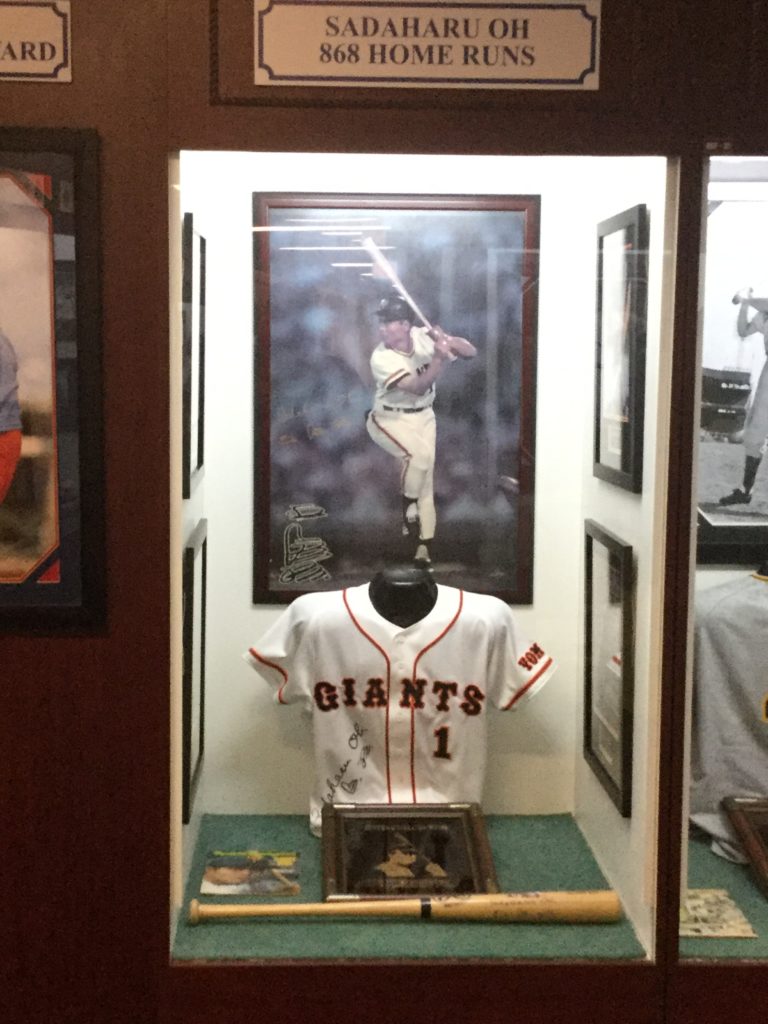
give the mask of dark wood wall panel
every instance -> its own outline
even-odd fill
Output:
[[[105,4],[100,0],[78,0],[73,5],[73,83],[68,85],[0,83],[0,116],[4,125],[97,129],[101,139],[101,197],[108,594],[108,625],[103,635],[79,637],[0,637],[0,678],[2,682],[2,818],[6,852],[4,888],[10,907],[0,933],[9,945],[1,960],[11,968],[12,983],[3,985],[3,1018],[15,1022],[151,1021],[155,1013],[157,966],[165,952],[164,929],[146,928],[145,908],[166,900],[168,637],[168,417],[165,9],[163,0],[134,0],[129,4]]]
[[[718,1022],[725,1007],[744,1024],[752,1024],[761,968],[677,968],[674,942],[677,860],[673,837],[663,849],[661,887],[667,899],[661,966],[576,964],[412,966],[168,966],[169,552],[167,156],[178,148],[439,153],[659,153],[683,156],[692,191],[705,141],[732,138],[743,151],[768,152],[766,88],[768,0],[604,0],[603,87],[595,96],[563,93],[363,95],[339,91],[332,106],[302,92],[256,104],[238,94],[249,55],[236,20],[250,14],[250,0],[133,0],[129,5],[75,0],[73,33],[74,82],[70,85],[0,83],[0,117],[5,125],[94,128],[100,134],[108,597],[108,628],[97,637],[0,636],[2,811],[9,850],[4,890],[10,906],[1,933],[9,982],[2,987],[11,1022],[186,1024],[239,1022],[254,1015],[295,1022],[317,1019],[427,1021],[507,1021],[511,1016],[554,1024],[571,1020],[661,1024],[667,982],[669,1024]],[[684,208],[678,299],[676,389],[690,383],[698,253],[693,192]],[[665,681],[665,822],[677,826],[682,725],[680,640]],[[671,564],[667,629],[679,632],[684,610],[685,568]],[[679,451],[670,508],[685,517],[691,458]],[[228,19],[218,38],[240,62],[212,68],[210,60],[217,11]],[[675,415],[673,443],[688,445],[694,412],[687,398]],[[672,557],[683,558],[684,528],[670,530]]]

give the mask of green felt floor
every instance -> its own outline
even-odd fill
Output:
[[[710,851],[708,838],[692,836],[689,843],[689,869],[688,882],[689,888],[725,889],[748,920],[758,937],[751,939],[680,938],[680,956],[687,958],[729,958],[768,959],[768,900],[757,887],[748,866],[730,863]]]
[[[645,955],[627,920],[605,925],[448,923],[384,920],[331,921],[318,919],[209,922],[190,927],[183,913],[177,928],[172,953],[174,959],[323,959],[345,957],[360,959],[507,958],[641,958]],[[509,891],[602,889],[608,886],[573,819],[567,815],[548,816],[487,816],[486,820],[500,887]],[[204,815],[185,894],[185,907],[198,893],[207,851],[252,849],[295,850],[300,853],[301,902],[314,902],[322,899],[320,841],[309,833],[306,816],[246,816]],[[201,897],[204,902],[250,902],[250,897]]]

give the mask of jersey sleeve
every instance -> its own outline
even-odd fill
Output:
[[[275,701],[281,704],[310,703],[311,699],[307,670],[312,663],[311,623],[311,613],[305,598],[300,597],[289,606],[254,646],[250,647],[243,656],[246,661],[275,691]]]
[[[488,681],[490,699],[500,710],[515,710],[543,688],[556,669],[555,662],[540,643],[530,641],[519,634],[510,609],[500,600],[501,609],[497,609],[497,618],[489,652],[489,671]]]

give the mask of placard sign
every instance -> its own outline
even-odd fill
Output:
[[[9,2],[0,0],[0,80],[71,82],[71,5],[69,0],[54,2]]]
[[[443,2],[408,4],[360,1],[341,4],[302,0],[255,0],[255,84],[260,85],[291,85],[385,87],[598,89],[600,1],[519,4],[513,3],[448,4]]]

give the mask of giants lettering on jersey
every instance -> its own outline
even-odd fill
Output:
[[[446,712],[456,707],[467,716],[480,715],[486,695],[477,684],[468,684],[460,691],[458,682],[436,680],[430,685],[426,679],[418,678],[415,681],[406,678],[401,681],[398,697],[399,707],[417,710],[424,709],[428,700],[437,711]],[[371,678],[358,690],[356,679],[344,678],[339,687],[327,681],[316,682],[314,689],[314,700],[319,710],[325,712],[336,710],[342,705],[346,707],[384,708],[388,705],[385,681],[380,678]]]

